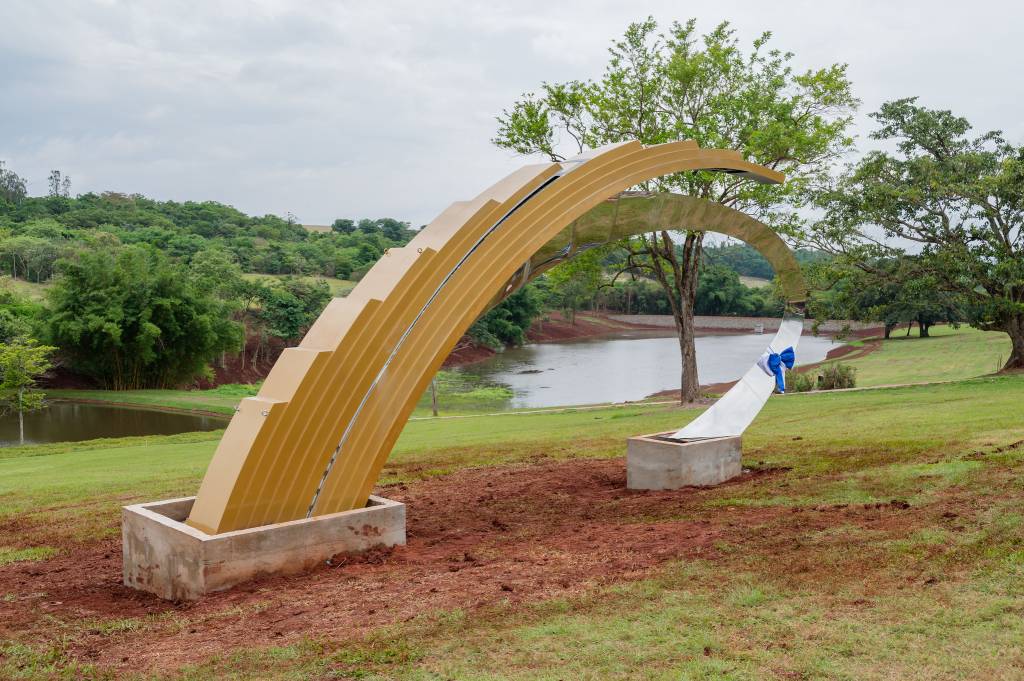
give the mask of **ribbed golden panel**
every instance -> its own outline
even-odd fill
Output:
[[[403,426],[422,392],[458,339],[495,297],[503,295],[519,269],[553,239],[605,200],[647,180],[670,173],[706,169],[744,174],[760,181],[781,182],[782,175],[744,161],[735,151],[701,150],[691,141],[647,147],[630,141],[600,149],[561,164],[530,165],[501,180],[472,201],[454,203],[406,246],[386,253],[347,298],[332,301],[297,348],[286,349],[257,396],[243,400],[210,464],[188,522],[206,532],[217,533],[304,517],[315,498],[315,516],[363,506]]]

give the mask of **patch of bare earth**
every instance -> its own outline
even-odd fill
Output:
[[[839,575],[834,562],[817,562],[805,539],[835,525],[860,525],[902,535],[920,521],[921,511],[898,504],[831,507],[799,512],[784,507],[708,509],[704,502],[720,491],[693,489],[657,492],[627,491],[623,460],[578,460],[464,470],[449,476],[383,489],[382,494],[408,503],[408,546],[355,558],[342,556],[304,575],[258,580],[192,604],[171,604],[122,586],[119,540],[67,547],[65,554],[41,563],[17,563],[0,568],[0,594],[15,594],[0,610],[0,637],[42,643],[56,638],[62,626],[86,619],[136,618],[167,614],[136,631],[113,635],[87,629],[72,642],[71,653],[84,661],[136,671],[172,669],[241,647],[279,645],[310,635],[348,640],[377,627],[435,610],[472,609],[506,600],[516,604],[577,593],[595,586],[647,577],[667,560],[696,558],[721,562],[724,569],[754,552],[776,571],[801,579],[867,579],[876,558],[851,550]],[[778,469],[748,472],[725,485],[727,494],[739,493],[787,472]]]

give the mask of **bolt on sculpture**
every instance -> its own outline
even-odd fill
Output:
[[[170,598],[195,598],[260,574],[298,571],[343,550],[404,543],[404,505],[370,496],[384,463],[418,399],[459,338],[482,313],[549,268],[590,247],[646,231],[675,228],[717,231],[743,240],[759,250],[775,268],[787,300],[787,316],[772,346],[796,344],[806,288],[790,249],[771,229],[739,211],[695,197],[626,192],[632,187],[665,174],[696,171],[727,172],[765,183],[782,183],[782,174],[743,160],[738,152],[702,149],[687,141],[645,147],[635,141],[607,146],[565,161],[524,166],[469,201],[455,202],[404,247],[389,250],[346,298],[333,299],[298,345],[283,352],[256,396],[242,400],[217,448],[196,497],[125,507],[123,527],[125,583]],[[733,390],[673,438],[703,439],[741,432],[752,421],[771,392],[772,378],[754,366]]]

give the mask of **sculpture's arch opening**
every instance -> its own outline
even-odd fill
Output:
[[[566,162],[525,166],[469,201],[454,203],[404,247],[390,250],[346,298],[333,299],[298,346],[284,351],[256,397],[243,399],[213,457],[187,522],[210,534],[348,510],[364,505],[394,444],[416,402],[460,336],[483,311],[540,272],[592,243],[603,243],[658,226],[717,230],[748,242],[773,262],[790,303],[802,306],[805,288],[788,248],[772,230],[738,211],[699,199],[669,195],[618,195],[654,177],[686,171],[717,171],[743,175],[760,182],[781,183],[780,173],[744,161],[737,152],[699,149],[694,142],[680,142],[648,147],[631,142],[599,149]]]

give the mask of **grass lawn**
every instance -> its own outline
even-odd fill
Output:
[[[918,382],[957,380],[992,373],[998,370],[1009,356],[1010,342],[1006,333],[984,332],[965,326],[956,329],[946,326],[932,327],[929,338],[919,338],[916,333],[908,338],[897,330],[889,340],[883,340],[879,349],[865,356],[848,362],[857,368],[857,385],[863,387]]]
[[[623,513],[617,522],[642,529],[708,527],[719,533],[705,553],[587,583],[567,594],[524,601],[500,597],[383,624],[357,636],[324,635],[319,627],[274,646],[217,648],[185,667],[163,666],[165,678],[594,679],[1018,679],[1024,677],[1024,512],[1024,417],[1024,376],[1000,376],[928,386],[774,397],[743,439],[745,464],[766,474],[699,493],[684,510],[652,518]],[[1,571],[59,559],[116,533],[119,504],[194,492],[218,434],[202,434],[5,449],[0,460],[0,564]],[[466,468],[622,456],[624,436],[679,426],[698,412],[650,406],[409,422],[384,474],[386,484],[425,485]],[[26,581],[0,597],[0,603],[37,598],[47,614],[29,628],[0,619],[0,678],[115,678],[85,652],[108,644],[135,651],[198,627],[286,620],[297,609],[293,596],[276,601],[272,591],[226,602],[217,612],[185,607],[145,618],[87,617],[53,606]],[[499,556],[510,536],[495,532],[493,550]]]
[[[224,385],[212,390],[133,390],[119,391],[64,389],[52,389],[46,391],[47,397],[55,399],[112,402],[147,407],[194,411],[231,415],[241,399],[257,392],[251,386],[241,385]]]

